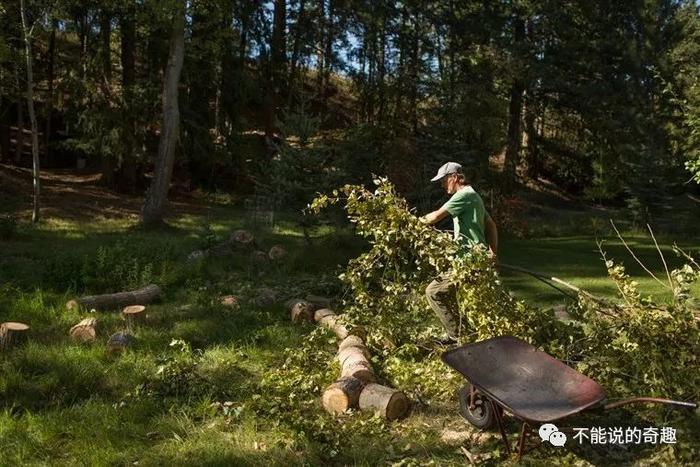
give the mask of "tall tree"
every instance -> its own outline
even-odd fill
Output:
[[[40,219],[40,165],[39,152],[38,127],[34,105],[34,97],[33,58],[31,38],[33,27],[30,29],[27,22],[27,16],[25,0],[20,0],[20,6],[22,30],[25,48],[26,68],[26,96],[31,128],[31,136],[33,163],[33,201],[32,222],[37,223]]]
[[[523,97],[525,90],[525,84],[522,75],[522,66],[516,66],[518,69],[513,70],[513,81],[511,85],[508,115],[507,146],[505,154],[505,173],[508,184],[512,184],[515,180],[516,176],[516,168],[520,159],[520,152],[522,137],[521,123],[522,119]],[[521,61],[522,45],[525,39],[525,21],[517,12],[513,19],[513,27],[515,63]]]
[[[147,194],[142,212],[142,223],[146,226],[157,226],[163,222],[163,212],[167,199],[173,168],[176,147],[179,135],[180,117],[178,102],[178,88],[184,57],[185,16],[186,8],[184,0],[178,0],[175,7],[170,40],[170,47],[163,87],[162,106],[162,121],[159,145],[152,182]]]
[[[273,23],[273,27],[270,46],[270,53],[265,104],[265,133],[267,138],[271,138],[277,131],[277,106],[286,75],[286,0],[274,0]]]

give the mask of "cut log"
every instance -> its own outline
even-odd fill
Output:
[[[275,245],[270,248],[270,249],[268,253],[268,256],[270,260],[275,261],[280,259],[286,256],[287,252],[285,248],[280,245]]]
[[[287,307],[290,311],[290,316],[293,321],[314,321],[314,306],[310,303],[304,300],[299,299],[295,299],[287,302]]]
[[[0,324],[0,350],[7,350],[13,346],[20,344],[26,340],[27,332],[29,330],[29,326],[23,323],[17,322],[7,322]]]
[[[361,356],[367,362],[371,356],[368,349],[363,345],[361,346],[353,346],[347,347],[339,351],[336,357],[341,366],[348,360],[353,358],[357,355]]]
[[[339,352],[349,347],[353,347],[360,346],[364,347],[364,340],[359,336],[353,334],[346,337],[339,345]]]
[[[359,379],[366,384],[375,382],[376,380],[374,373],[371,366],[369,363],[361,362],[357,362],[351,365],[349,364],[343,365],[341,373],[341,377],[354,377]]]
[[[360,394],[359,403],[359,409],[364,410],[373,411],[379,414],[390,421],[404,416],[410,408],[410,402],[402,392],[394,389],[377,384],[372,383],[366,385]]]
[[[314,304],[316,307],[321,308],[330,308],[331,304],[331,300],[325,297],[310,294],[306,296],[306,300]]]
[[[358,405],[359,397],[364,385],[362,381],[353,377],[347,377],[340,379],[326,388],[323,393],[322,398],[323,407],[329,412],[334,413],[342,413],[351,408],[356,408]]]
[[[315,310],[314,316],[314,320],[320,325],[334,332],[339,340],[345,339],[349,334],[347,328],[338,321],[337,316],[332,310],[326,309]]]
[[[335,316],[335,312],[327,308],[321,308],[314,311],[314,319],[318,324],[324,318],[330,316]]]
[[[124,350],[132,345],[135,339],[132,335],[124,332],[119,332],[112,335],[109,339],[107,343],[107,348],[108,352],[112,353],[116,353],[120,352]]]
[[[96,340],[97,334],[96,330],[97,324],[97,318],[85,318],[77,324],[70,329],[69,334],[74,341],[79,342],[91,342]]]
[[[148,304],[160,299],[161,289],[156,285],[149,285],[141,289],[110,294],[87,296],[81,297],[67,302],[66,307],[72,310],[83,309],[110,310],[122,308],[129,305]]]

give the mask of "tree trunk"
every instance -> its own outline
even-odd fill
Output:
[[[19,69],[19,63],[16,67],[16,79],[18,92],[16,105],[17,111],[17,129],[15,139],[15,163],[20,165],[24,149],[24,100],[22,97],[20,76]]]
[[[152,303],[160,298],[161,294],[160,288],[156,285],[149,285],[145,287],[137,290],[107,294],[88,296],[84,296],[70,301],[66,303],[67,309],[73,310],[84,309],[88,310],[95,309],[99,311],[117,309],[132,305],[139,305]]]
[[[54,84],[55,74],[54,70],[55,60],[56,31],[58,26],[58,21],[54,19],[51,26],[51,32],[49,37],[47,75],[48,89],[45,132],[44,143],[44,165],[48,165],[51,160],[52,149],[51,144],[52,121],[54,101]]]
[[[526,103],[524,111],[525,131],[525,158],[527,166],[528,176],[534,180],[539,175],[540,169],[539,159],[538,138],[536,124],[536,103],[531,90],[526,95]]]
[[[410,408],[410,403],[404,394],[400,391],[377,384],[368,383],[362,391],[359,398],[359,408],[362,410],[374,411],[376,413],[389,420],[393,420],[401,417],[407,413]]]
[[[286,74],[285,68],[286,60],[286,37],[285,33],[286,25],[286,0],[274,0],[273,29],[271,40],[270,51],[269,70],[268,70],[265,113],[265,133],[267,138],[271,139],[278,129],[277,124],[276,108],[280,92],[283,86],[284,77]]]
[[[109,12],[102,10],[100,18],[100,30],[101,48],[102,70],[104,79],[106,83],[110,83],[112,75],[111,66],[111,15]]]
[[[91,342],[96,340],[97,335],[96,331],[97,323],[97,318],[85,318],[77,324],[70,329],[69,334],[72,339],[77,342]]]
[[[325,44],[323,73],[322,82],[323,80],[322,93],[324,105],[327,107],[328,96],[328,92],[330,85],[330,77],[333,66],[333,56],[334,28],[333,20],[334,8],[334,4],[333,0],[329,0],[327,14],[325,36]]]
[[[136,185],[136,156],[135,152],[136,146],[136,124],[133,105],[133,87],[135,83],[135,54],[136,40],[135,7],[133,1],[129,1],[120,17],[122,84],[123,101],[125,107],[122,111],[124,116],[123,120],[122,137],[123,144],[121,165],[119,166],[116,160],[103,160],[103,180],[107,186],[116,187],[115,170],[118,169],[120,177],[121,187],[129,190]]]
[[[289,73],[287,78],[288,84],[288,93],[287,108],[290,110],[293,104],[292,100],[295,93],[295,89],[297,73],[297,68],[301,50],[301,41],[303,30],[306,27],[307,21],[306,22],[305,0],[300,0],[298,16],[294,31],[294,40],[292,50]]]
[[[184,58],[185,6],[184,2],[179,4],[174,18],[170,46],[170,50],[164,82],[163,99],[163,118],[158,153],[152,182],[146,198],[142,214],[142,223],[147,226],[162,224],[163,212],[167,199],[174,161],[176,145],[178,140],[180,119],[178,104],[178,86]]]
[[[33,168],[33,203],[32,222],[37,223],[40,219],[40,165],[39,152],[38,129],[34,105],[33,80],[33,60],[31,42],[29,35],[29,29],[27,25],[25,6],[24,0],[20,0],[20,6],[23,35],[25,47],[27,83],[27,93],[26,95],[31,127],[31,133]]]
[[[9,118],[10,108],[11,107],[10,102],[0,97],[0,160],[4,159],[11,160],[11,145],[10,130],[11,122]]]
[[[364,386],[362,381],[353,377],[344,377],[327,387],[324,391],[322,397],[322,403],[326,411],[333,413],[342,413],[351,408],[357,408],[360,394]]]
[[[505,157],[505,172],[507,184],[512,186],[516,179],[516,169],[519,162],[522,136],[521,123],[522,116],[523,96],[525,89],[525,83],[521,76],[516,76],[511,86],[509,110],[508,133],[507,147]],[[518,48],[525,38],[525,22],[520,18],[515,18],[514,23],[514,32],[515,46]]]

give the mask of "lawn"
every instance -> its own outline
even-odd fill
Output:
[[[465,446],[488,465],[507,460],[494,433],[481,433],[469,427],[458,415],[456,398],[428,404],[417,400],[411,416],[391,424],[361,413],[335,419],[316,406],[308,416],[316,421],[309,431],[299,431],[304,421],[292,422],[283,414],[262,411],[260,401],[270,396],[261,392],[259,384],[266,374],[284,364],[285,349],[300,347],[311,327],[291,323],[283,305],[285,299],[310,293],[339,299],[344,291],[335,278],[346,260],[357,255],[364,246],[349,231],[328,226],[314,230],[308,243],[298,225],[283,219],[273,230],[253,230],[260,246],[283,245],[289,254],[276,264],[256,264],[244,253],[187,262],[188,253],[224,239],[236,228],[246,227],[244,212],[222,205],[197,213],[179,214],[172,218],[168,229],[153,232],[139,230],[132,217],[87,220],[52,217],[37,227],[21,224],[14,238],[0,243],[0,321],[19,320],[32,325],[30,342],[3,354],[0,367],[0,465],[167,465],[324,465],[328,464],[463,465],[467,460],[460,446]],[[593,236],[512,239],[504,236],[499,261],[555,275],[602,297],[612,297],[616,287],[608,280]],[[100,323],[98,342],[81,346],[70,341],[67,331],[87,313],[65,310],[65,302],[77,292],[100,292],[140,286],[154,281],[164,288],[163,302],[148,307],[149,320],[135,327],[136,345],[122,355],[110,355],[104,350],[107,337],[125,326],[115,313],[97,312]],[[546,459],[566,464],[629,462],[693,462],[699,459],[680,459],[667,447],[631,449],[573,448],[560,450],[548,447],[529,456],[525,462],[539,465]],[[515,295],[541,307],[563,303],[563,296],[531,277],[507,272],[504,279]],[[617,238],[608,237],[604,247],[611,257],[625,262],[643,290],[663,300],[665,289],[635,264]],[[637,233],[625,239],[657,277],[667,277],[651,239]],[[571,422],[585,424],[646,423],[631,411],[621,410],[597,419],[587,416]],[[278,297],[275,306],[258,306],[255,299],[261,286],[273,289]],[[677,435],[697,441],[697,415]],[[220,305],[218,297],[233,293],[242,299],[239,309]],[[668,246],[675,239],[661,236],[662,249],[671,266],[679,263]],[[698,241],[680,240],[679,246],[697,252]],[[508,430],[514,437],[518,425],[509,420]],[[436,322],[431,312],[426,310],[426,322]]]

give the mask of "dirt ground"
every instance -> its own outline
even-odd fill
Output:
[[[61,169],[46,169],[41,171],[41,217],[52,217],[83,221],[96,217],[110,219],[139,218],[145,193],[124,194],[110,190],[100,184],[101,174],[91,170]],[[12,212],[21,219],[31,219],[32,205],[32,169],[0,164],[0,212]],[[197,191],[188,193],[176,188],[170,192],[167,216],[179,215],[186,213],[201,212],[209,206],[203,194]]]

